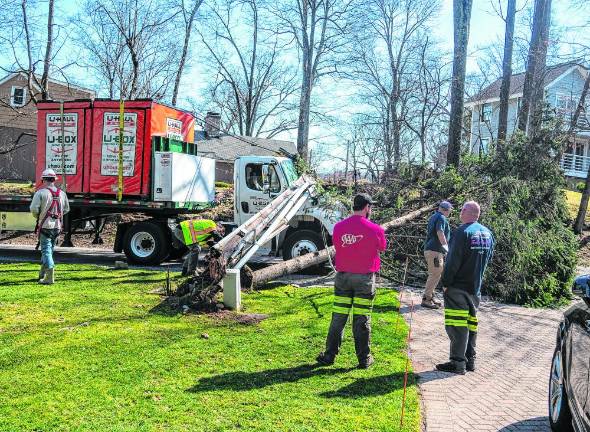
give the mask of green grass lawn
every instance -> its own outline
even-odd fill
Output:
[[[267,319],[255,325],[238,324],[232,317],[173,313],[159,306],[160,297],[149,292],[160,285],[165,274],[138,270],[116,271],[85,265],[58,265],[56,285],[43,287],[35,282],[38,266],[29,264],[1,264],[0,269],[0,431],[201,431],[247,430],[266,431],[418,431],[420,420],[418,398],[414,379],[410,376],[404,429],[399,428],[405,358],[404,349],[407,330],[402,318],[397,335],[395,331],[397,292],[379,291],[373,316],[373,345],[376,363],[370,370],[358,370],[348,326],[341,356],[333,367],[316,368],[313,359],[322,347],[330,316],[332,291],[324,288],[305,289],[287,286],[244,295],[245,312],[269,314]]]
[[[581,197],[582,194],[579,192],[569,190],[565,190],[567,203],[568,205],[570,215],[572,219],[576,219],[580,205]],[[590,223],[590,211],[587,211],[585,219],[585,223]],[[590,210],[590,203],[588,207]]]

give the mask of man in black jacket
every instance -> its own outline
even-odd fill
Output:
[[[452,235],[448,257],[443,273],[442,282],[444,293],[445,321],[445,328],[450,340],[450,362],[435,365],[438,370],[461,374],[475,370],[476,342],[478,323],[476,315],[480,300],[481,292],[481,286],[485,270],[493,254],[494,244],[494,239],[490,230],[477,222],[480,215],[480,207],[475,201],[469,201],[464,204],[460,216],[462,224]]]

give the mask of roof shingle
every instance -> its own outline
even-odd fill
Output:
[[[294,142],[279,140],[261,138],[224,135],[214,138],[206,138],[200,134],[196,133],[195,141],[197,145],[197,149],[199,153],[214,155],[216,159],[220,160],[233,162],[238,156],[275,156],[278,154],[284,154],[284,150],[291,154],[296,154],[297,151]]]
[[[472,97],[467,100],[467,103],[479,102],[500,97],[500,90],[502,82],[502,78],[498,78],[497,80]],[[544,86],[546,86],[557,78],[569,69],[577,65],[577,63],[569,62],[547,67],[544,79]],[[524,85],[525,73],[521,73],[512,75],[510,85],[510,95],[522,93]]]

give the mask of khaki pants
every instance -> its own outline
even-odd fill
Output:
[[[434,291],[437,285],[441,278],[444,266],[444,254],[435,251],[427,250],[424,253],[427,264],[428,272],[428,277],[426,282],[425,289],[423,297],[424,300],[431,300],[433,297]]]

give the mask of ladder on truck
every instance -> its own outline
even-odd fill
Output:
[[[223,258],[226,264],[226,273],[222,281],[223,289],[223,301],[226,306],[236,310],[240,309],[241,297],[240,270],[260,248],[289,227],[289,222],[314,194],[315,190],[315,181],[303,175],[289,188],[277,196],[264,208],[217,243],[214,247]]]

